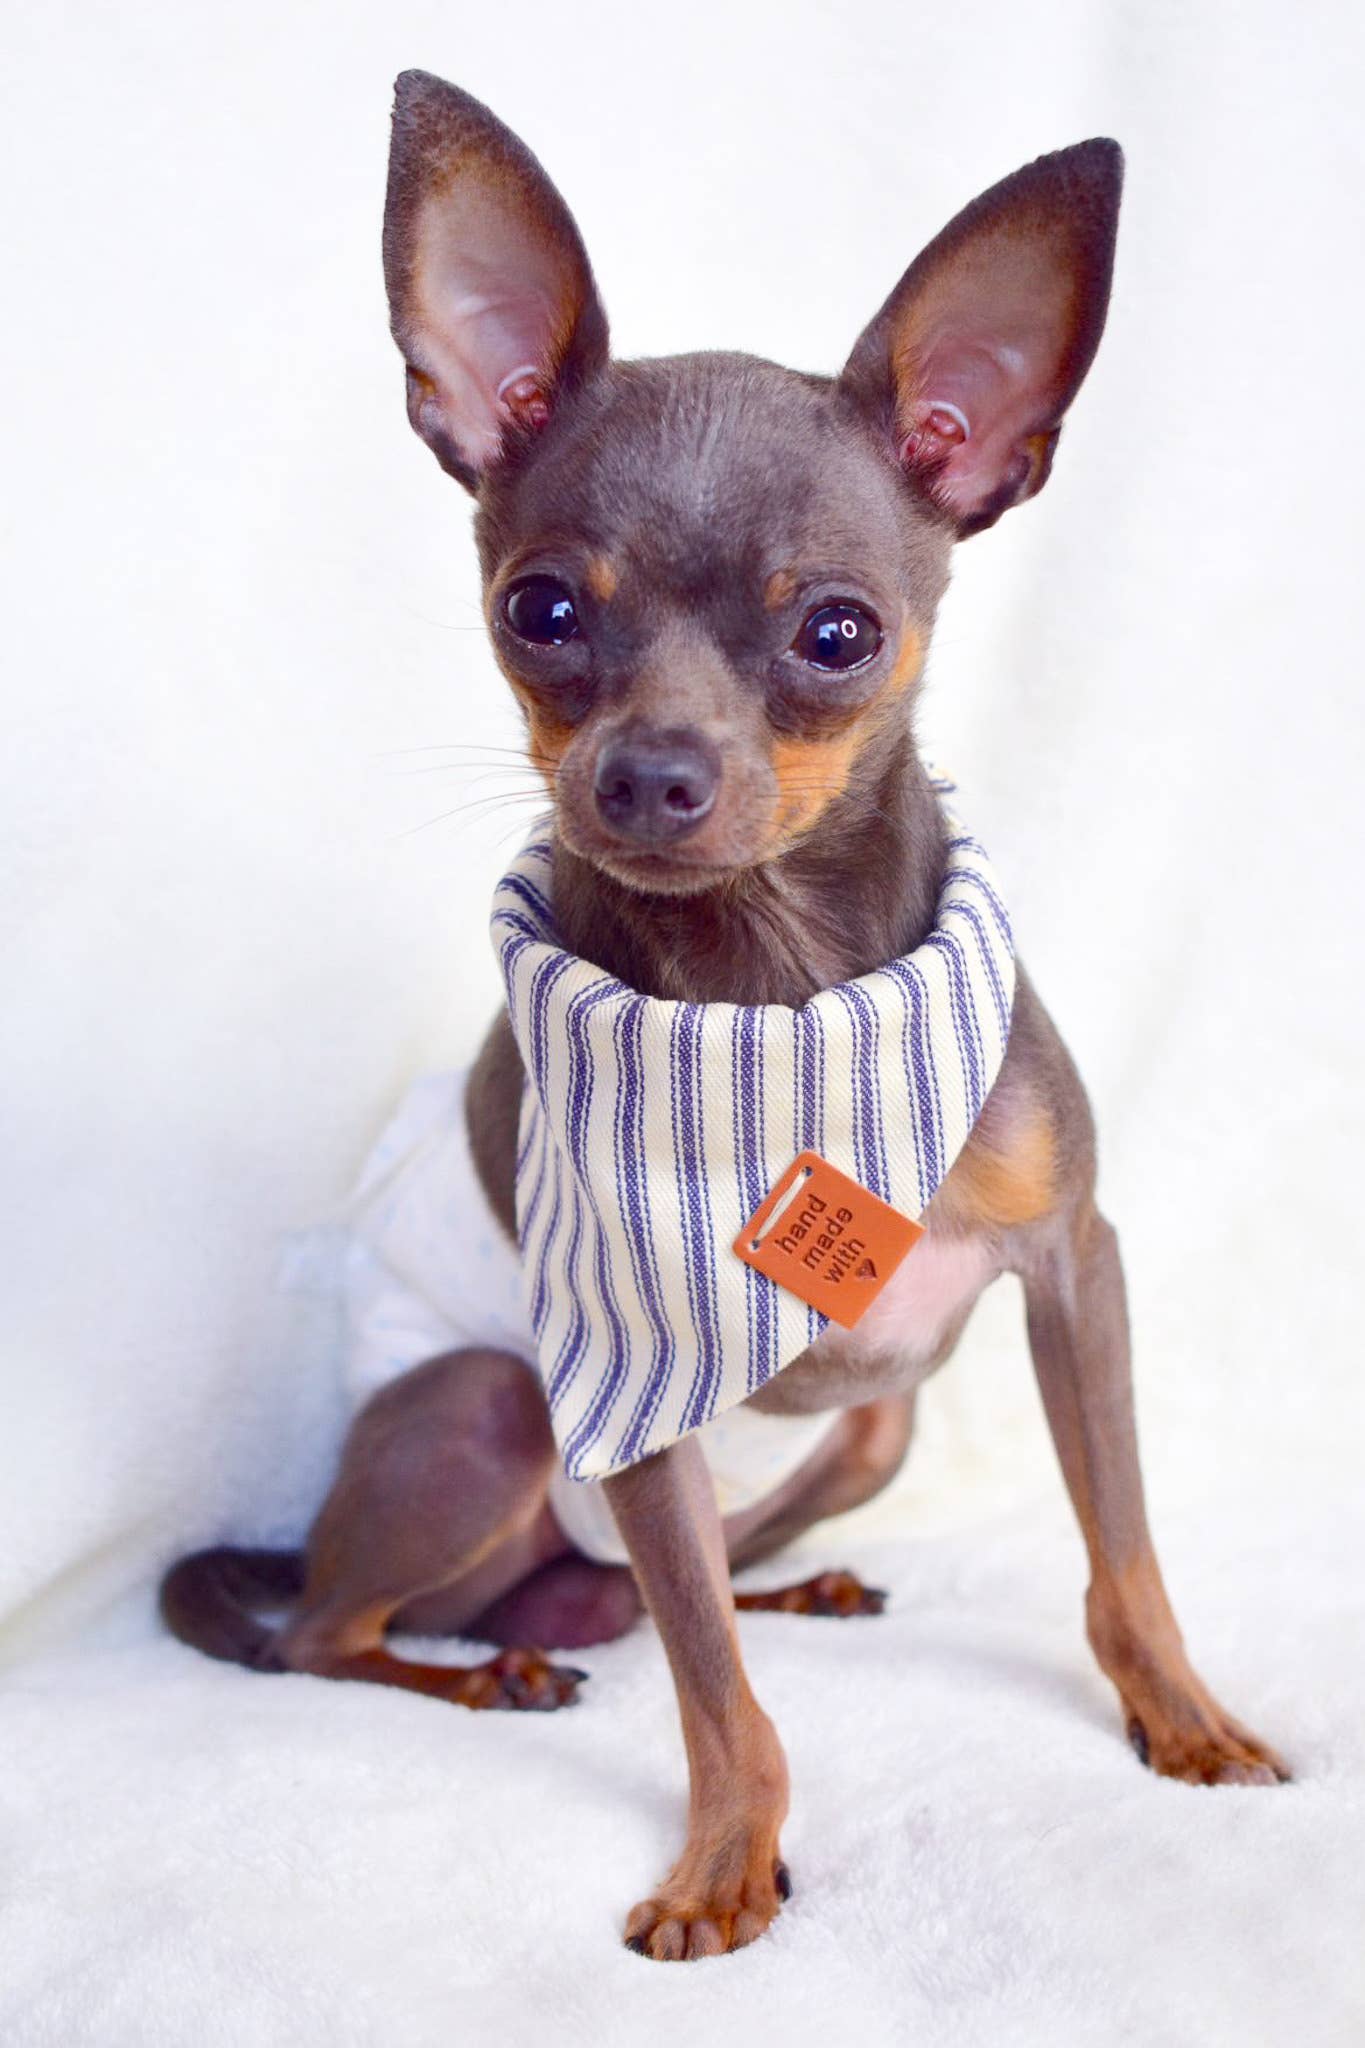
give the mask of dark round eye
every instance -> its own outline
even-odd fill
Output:
[[[881,632],[876,620],[859,606],[845,603],[822,606],[807,617],[796,637],[793,650],[809,664],[823,670],[840,671],[852,669],[869,660],[881,645]]]
[[[504,603],[505,616],[511,629],[519,638],[534,644],[559,646],[574,638],[579,630],[572,594],[563,584],[548,576],[534,575],[519,581],[508,591]]]

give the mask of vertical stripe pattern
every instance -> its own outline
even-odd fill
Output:
[[[948,858],[933,929],[913,954],[815,997],[799,1011],[776,1005],[691,1004],[648,998],[560,948],[553,923],[549,825],[541,824],[497,890],[491,927],[525,1071],[516,1196],[524,1279],[557,1441],[570,1477],[596,1479],[645,1457],[743,1400],[803,1351],[823,1327],[823,1318],[733,1254],[732,1242],[797,1153],[808,1146],[913,1219],[926,1207],[966,1141],[1003,1061],[1014,996],[1011,925],[984,850],[951,819]]]

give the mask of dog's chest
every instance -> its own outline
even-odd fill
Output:
[[[894,1355],[906,1362],[930,1363],[956,1321],[992,1276],[996,1263],[987,1240],[981,1236],[939,1238],[927,1233],[907,1256],[853,1330],[839,1333],[843,1353],[856,1358]]]
[[[815,1407],[849,1405],[911,1387],[938,1363],[970,1305],[1001,1269],[997,1250],[985,1235],[937,1237],[927,1233],[914,1247],[853,1330],[831,1324],[816,1343],[769,1383],[757,1398],[757,1405],[772,1412],[803,1412]]]

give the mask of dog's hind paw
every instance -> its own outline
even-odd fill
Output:
[[[484,1664],[458,1672],[458,1702],[474,1710],[551,1711],[575,1702],[579,1686],[590,1674],[575,1667],[552,1664],[538,1649],[514,1648],[504,1650]]]
[[[802,1583],[765,1592],[735,1594],[735,1607],[741,1611],[768,1611],[838,1618],[882,1614],[889,1595],[882,1589],[866,1587],[853,1573],[839,1568],[823,1572]]]

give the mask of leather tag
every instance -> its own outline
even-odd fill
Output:
[[[732,1245],[742,1260],[845,1328],[854,1328],[923,1233],[923,1226],[902,1214],[810,1150],[797,1156]]]

